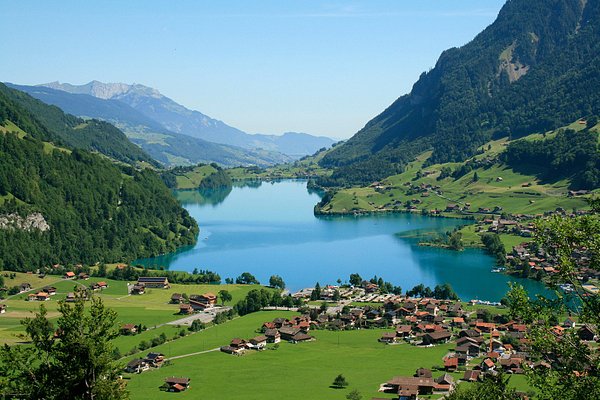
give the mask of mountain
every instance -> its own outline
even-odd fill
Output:
[[[126,136],[121,131],[110,124],[99,120],[85,120],[65,113],[57,107],[52,107],[20,91],[12,89],[0,83],[0,93],[7,99],[21,107],[24,114],[35,115],[37,120],[44,124],[45,128],[39,130],[46,132],[44,137],[40,137],[40,139],[54,142],[60,145],[64,144],[70,147],[96,151],[116,160],[130,164],[135,164],[141,162],[146,162],[153,165],[159,165],[150,156],[137,146],[130,142]]]
[[[240,147],[251,150],[259,149],[277,152],[298,158],[303,156],[312,154],[321,148],[330,146],[336,141],[325,137],[316,137],[308,134],[280,136],[274,135],[249,134],[205,115],[200,112],[188,109],[165,96],[155,89],[138,84],[129,85],[121,83],[105,83],[93,81],[87,84],[78,86],[65,83],[54,82],[40,85],[76,94],[85,94],[103,99],[117,100],[130,106],[144,115],[156,121],[165,129],[172,132],[186,135],[212,142]]]
[[[600,114],[600,2],[576,0],[510,0],[504,5],[495,21],[466,45],[444,51],[433,69],[422,74],[409,93],[399,98],[344,144],[337,147],[322,159],[321,165],[336,168],[331,178],[323,183],[331,185],[367,183],[402,171],[407,163],[423,151],[433,150],[427,164],[464,160],[476,153],[478,147],[490,140],[503,137],[517,138],[531,133],[547,131],[568,124],[575,119]]]
[[[179,204],[155,172],[149,169],[139,170],[123,163],[116,163],[102,155],[92,153],[69,141],[69,133],[80,128],[69,128],[76,118],[62,113],[55,107],[46,105],[36,100],[24,102],[16,101],[27,95],[0,85],[0,255],[0,269],[29,271],[59,263],[64,264],[128,261],[172,251],[180,246],[194,244],[198,230],[197,224]],[[79,121],[80,125],[93,122]],[[90,136],[98,131],[90,130]],[[102,122],[100,128],[109,124]]]
[[[129,105],[118,100],[106,99],[85,94],[67,92],[42,86],[31,86],[6,84],[13,88],[27,93],[45,103],[54,105],[69,113],[85,118],[95,118],[107,121],[121,129],[131,141],[138,145],[155,159],[166,165],[185,165],[214,162],[227,166],[251,165],[266,166],[289,161],[290,158],[280,153],[260,150],[248,150],[237,147],[218,144],[169,131],[157,122]]]

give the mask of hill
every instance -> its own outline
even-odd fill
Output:
[[[40,85],[72,93],[85,94],[99,98],[116,100],[128,105],[147,117],[152,119],[169,132],[185,135],[215,143],[239,147],[253,151],[259,150],[280,153],[297,158],[311,154],[323,147],[330,147],[336,141],[325,137],[316,137],[308,134],[288,133],[281,136],[274,135],[249,134],[220,121],[212,118],[198,111],[191,110],[163,95],[155,89],[140,84],[106,83],[93,81],[87,84],[78,86],[65,83],[54,82]]]
[[[126,136],[121,131],[110,124],[99,120],[85,120],[65,113],[57,107],[50,106],[22,92],[8,87],[0,83],[0,94],[5,101],[9,101],[19,106],[23,116],[13,116],[9,119],[16,123],[19,118],[35,115],[32,121],[39,121],[40,125],[26,129],[31,135],[35,135],[38,139],[63,144],[70,147],[99,152],[115,160],[131,164],[145,162],[154,165],[158,165],[150,156],[137,146],[130,142]],[[4,113],[8,112],[12,107],[4,107]]]
[[[339,146],[322,160],[321,165],[337,169],[329,180],[321,182],[326,185],[363,184],[401,172],[407,164],[424,151],[432,151],[425,164],[463,161],[476,153],[477,149],[488,141],[505,137],[513,139],[532,133],[555,129],[577,119],[600,113],[600,35],[600,4],[596,1],[562,0],[510,0],[502,8],[495,22],[464,46],[444,51],[433,69],[422,74],[409,93],[399,98],[343,145]]]
[[[125,103],[118,100],[102,98],[83,93],[70,93],[65,91],[42,86],[30,86],[7,84],[11,87],[24,92],[48,104],[54,105],[69,113],[85,118],[95,118],[110,122],[123,131],[131,141],[138,145],[155,159],[166,165],[190,165],[198,163],[216,162],[225,166],[252,165],[266,166],[291,160],[278,152],[259,150],[249,150],[238,147],[219,144],[182,134],[171,132],[153,119]]]
[[[158,255],[195,242],[198,228],[195,222],[177,202],[158,176],[151,169],[139,170],[123,164],[116,164],[104,157],[79,148],[69,135],[71,123],[79,119],[62,113],[55,107],[51,107],[32,99],[22,104],[35,106],[28,109],[13,99],[15,93],[1,85],[0,96],[0,255],[0,268],[22,271],[57,264],[111,262]],[[24,99],[29,96],[16,93]],[[109,124],[97,123],[101,127]]]

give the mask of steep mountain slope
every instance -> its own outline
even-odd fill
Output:
[[[501,10],[496,21],[465,46],[444,51],[434,68],[420,77],[409,94],[402,96],[343,145],[338,147],[323,159],[322,166],[339,167],[327,184],[363,183],[401,172],[406,163],[425,150],[434,150],[427,163],[461,161],[474,154],[479,146],[491,139],[508,136],[513,138],[531,133],[554,129],[578,118],[600,113],[600,2],[575,0],[509,0]]]
[[[71,146],[63,142],[60,147],[48,142],[63,136],[62,126],[53,119],[26,109],[10,97],[5,87],[0,93],[0,222],[0,269],[29,270],[58,263],[65,264],[76,263],[113,262],[155,255],[173,250],[179,246],[194,244],[198,230],[196,223],[178,203],[157,175],[148,169],[139,171],[132,167],[113,163],[104,157]],[[63,119],[70,121],[73,117],[63,115]],[[24,225],[23,220],[36,222]]]
[[[121,101],[101,98],[85,94],[69,93],[64,91],[41,86],[30,86],[7,84],[11,87],[27,93],[32,96],[48,104],[56,105],[66,112],[86,118],[98,118],[112,123],[124,132],[128,138],[157,160],[166,165],[185,165],[209,162],[216,162],[226,166],[251,165],[265,166],[288,161],[289,158],[276,152],[247,150],[237,147],[218,144],[169,131],[156,121]]]
[[[162,94],[155,89],[138,84],[128,85],[120,83],[105,83],[93,81],[87,84],[79,86],[54,82],[42,85],[51,88],[73,93],[86,94],[99,98],[117,100],[124,103],[157,122],[165,129],[172,132],[186,135],[216,143],[231,145],[253,150],[260,149],[278,152],[297,157],[312,154],[320,148],[332,145],[336,141],[325,137],[316,137],[309,134],[280,136],[273,135],[249,134],[205,115],[200,112],[188,109]]]
[[[0,83],[0,93],[6,101],[14,102],[20,106],[24,115],[35,115],[37,120],[45,126],[38,130],[44,134],[38,139],[51,141],[72,147],[94,151],[101,153],[116,160],[131,164],[139,162],[147,162],[154,165],[159,165],[150,156],[137,146],[130,142],[120,130],[105,122],[96,120],[83,121],[83,119],[66,114],[58,108],[50,106],[22,92],[10,88]]]

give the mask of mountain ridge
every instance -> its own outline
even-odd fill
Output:
[[[297,144],[298,149],[290,148],[291,140],[281,135],[250,134],[230,126],[224,122],[210,117],[196,110],[190,109],[161,94],[158,90],[141,84],[105,83],[94,81],[82,85],[54,82],[38,85],[77,94],[86,94],[100,98],[120,101],[130,106],[148,117],[153,119],[168,131],[186,135],[216,143],[236,146],[251,150],[260,149],[279,152],[297,157],[312,154],[320,148],[332,146],[335,140],[322,136],[316,136],[308,134]]]

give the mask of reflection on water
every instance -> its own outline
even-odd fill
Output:
[[[495,260],[478,249],[469,249],[462,252],[419,246],[415,238],[402,237],[416,232],[447,232],[468,221],[408,214],[387,214],[356,216],[336,216],[314,217],[313,208],[321,196],[307,190],[305,182],[288,180],[276,182],[255,182],[215,191],[185,191],[177,193],[178,198],[200,226],[200,235],[196,245],[156,258],[139,260],[140,264],[148,266],[164,266],[171,269],[191,271],[195,268],[213,270],[223,278],[235,277],[246,271],[253,273],[261,282],[268,282],[270,275],[277,274],[282,276],[290,289],[294,290],[314,285],[317,281],[323,284],[347,281],[351,273],[358,273],[364,278],[379,276],[407,290],[420,283],[432,287],[441,283],[450,283],[460,297],[467,300],[474,298],[498,301],[508,289],[508,282],[517,280],[525,285],[531,293],[545,292],[544,287],[537,281],[515,279],[491,271]]]

